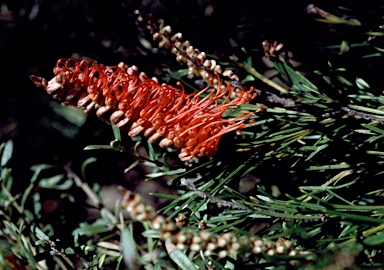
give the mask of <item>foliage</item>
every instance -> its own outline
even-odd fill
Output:
[[[165,203],[157,205],[157,212],[139,195],[126,191],[118,196],[107,197],[99,183],[92,185],[86,181],[89,169],[98,160],[92,157],[83,160],[78,175],[70,165],[65,166],[41,164],[32,167],[33,174],[26,188],[19,192],[12,176],[12,156],[14,144],[11,140],[1,144],[0,237],[0,268],[9,269],[239,269],[358,269],[383,267],[384,219],[382,169],[384,153],[383,146],[384,101],[379,83],[368,79],[372,74],[355,74],[360,70],[338,65],[345,59],[365,65],[382,57],[381,38],[384,34],[380,25],[373,25],[368,32],[365,20],[359,21],[360,12],[355,14],[347,7],[332,6],[326,11],[311,4],[306,16],[344,39],[337,44],[321,44],[326,62],[310,70],[297,66],[291,51],[278,49],[276,42],[264,43],[264,48],[245,47],[220,57],[208,55],[225,69],[233,69],[247,87],[252,85],[258,88],[256,102],[229,108],[223,116],[229,118],[259,110],[261,106],[266,109],[251,116],[255,123],[240,133],[223,135],[217,154],[211,158],[203,157],[187,163],[181,163],[174,149],[161,149],[140,136],[130,139],[112,124],[113,139],[110,144],[98,145],[91,143],[84,149],[93,153],[114,150],[117,154],[126,153],[133,161],[125,167],[124,174],[140,169],[146,172],[145,178],[150,183],[160,179],[170,185],[169,193],[150,193]],[[177,80],[189,87],[188,91],[197,91],[201,82],[188,75],[189,70],[181,64],[169,61],[165,66],[162,80],[171,82]],[[58,194],[58,200],[67,211],[59,212],[55,209],[54,221],[48,220],[43,197],[46,192]],[[159,52],[144,30],[140,39],[144,50],[153,55]],[[71,225],[70,217],[75,213],[83,216]],[[255,249],[257,241],[262,241],[264,248]],[[90,211],[96,212],[95,218],[86,218]],[[181,54],[184,62],[188,62],[189,54]],[[200,241],[198,250],[193,246],[194,241]],[[168,59],[172,58],[167,50],[162,50]],[[112,207],[106,205],[106,200],[113,200]],[[261,57],[270,70],[260,64]],[[71,234],[59,230],[65,227]],[[203,68],[192,62],[194,68]],[[209,1],[199,1],[207,6]],[[180,51],[172,51],[180,57]],[[78,210],[78,202],[84,202]]]

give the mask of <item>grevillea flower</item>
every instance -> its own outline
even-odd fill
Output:
[[[148,79],[143,73],[139,74],[136,67],[128,67],[121,63],[117,66],[107,67],[90,59],[78,60],[70,58],[58,60],[53,70],[55,77],[48,82],[43,78],[32,75],[31,80],[38,86],[43,88],[55,98],[61,100],[63,105],[71,105],[79,107],[87,113],[93,113],[102,119],[115,125],[119,128],[129,130],[129,136],[133,137],[142,134],[152,143],[159,142],[160,147],[172,147],[180,149],[180,159],[185,161],[204,156],[211,157],[217,152],[219,141],[222,135],[231,131],[244,128],[254,123],[244,124],[254,113],[242,114],[232,119],[223,119],[222,114],[231,106],[236,106],[247,102],[256,97],[252,87],[248,91],[244,90],[234,99],[230,99],[231,84],[223,85],[219,83],[217,90],[210,85],[198,93],[186,94],[181,83],[177,84],[179,88],[164,84],[159,84],[156,79]]]

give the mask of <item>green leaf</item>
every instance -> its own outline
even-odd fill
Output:
[[[110,145],[111,147],[114,151],[123,152],[125,149],[120,140],[116,140],[116,139],[112,141],[111,140]]]
[[[162,172],[147,174],[146,177],[151,178],[163,177],[164,176],[174,175],[185,172],[186,170],[185,168],[181,168],[179,169],[163,172]]]
[[[384,111],[382,110],[374,109],[366,107],[355,105],[348,105],[349,108],[362,111],[369,113],[375,114],[384,115]]]
[[[121,238],[122,250],[124,261],[128,269],[136,269],[137,261],[139,257],[136,247],[136,244],[133,238],[132,232],[132,228],[128,227],[125,227],[122,231]]]
[[[75,229],[72,233],[72,235],[86,235],[90,236],[91,235],[95,235],[100,233],[109,232],[111,229],[109,227],[110,224],[108,224],[103,220],[98,220],[92,224],[82,223],[79,228]]]
[[[66,190],[72,187],[73,181],[72,179],[66,179],[63,183],[62,181],[65,177],[65,175],[57,175],[52,177],[43,179],[39,181],[39,187],[51,189],[62,190]]]
[[[82,176],[85,180],[86,179],[85,174],[85,170],[88,165],[97,161],[97,159],[93,157],[91,157],[89,158],[83,162],[82,167],[81,165],[81,170]]]
[[[50,239],[43,231],[42,231],[37,227],[33,227],[33,228],[38,239],[48,241],[49,243]]]
[[[121,141],[121,136],[120,129],[115,126],[117,125],[112,124],[112,127],[115,140]]]
[[[293,86],[294,86],[303,91],[314,91],[317,93],[318,88],[311,82],[299,72],[291,68],[286,62],[282,63],[284,71],[285,71],[285,75],[287,78],[287,80],[291,80]]]
[[[102,149],[105,150],[109,150],[113,149],[112,146],[108,145],[90,145],[86,146],[83,150],[98,150]]]
[[[70,255],[76,254],[75,253],[75,252],[73,248],[69,247],[65,249],[65,254]]]
[[[364,81],[364,80],[360,78],[356,78],[356,84],[358,87],[358,88],[363,90],[366,89],[370,88],[369,84]]]
[[[160,232],[157,230],[147,230],[143,232],[142,235],[147,238],[149,237],[152,238],[159,238],[160,236]]]
[[[167,239],[165,243],[165,246],[168,254],[173,261],[183,270],[191,270],[196,269],[196,267],[190,260],[187,255],[177,248],[171,241],[172,240]]]
[[[103,265],[107,254],[105,253],[103,254],[102,254],[98,261],[98,267],[101,269]]]
[[[2,151],[2,154],[0,163],[1,167],[4,167],[8,162],[11,159],[13,151],[13,142],[10,140],[6,142],[4,147]],[[2,146],[4,145],[3,143]]]
[[[246,78],[242,80],[242,84],[243,83],[251,81],[254,81],[255,80],[254,76],[250,75],[248,75],[245,77]]]
[[[135,167],[139,164],[140,160],[137,160],[135,161],[128,167],[124,170],[124,173],[126,173],[133,169]]]
[[[322,170],[337,169],[341,169],[350,168],[350,165],[345,163],[341,163],[343,164],[329,165],[314,166],[310,166],[307,170],[309,171],[314,170]]]

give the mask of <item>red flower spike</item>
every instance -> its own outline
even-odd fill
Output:
[[[219,76],[217,79],[218,89],[212,88],[214,78],[210,78],[210,84],[198,93],[186,94],[181,83],[176,84],[181,88],[177,88],[164,84],[160,85],[156,78],[150,79],[143,73],[139,74],[136,66],[129,67],[121,63],[117,66],[107,67],[88,58],[80,61],[72,58],[58,60],[53,70],[55,77],[48,82],[42,78],[32,75],[31,80],[38,86],[43,88],[55,98],[61,100],[63,105],[74,105],[89,113],[95,114],[102,119],[113,124],[122,129],[129,129],[129,135],[133,137],[142,133],[152,143],[159,141],[160,147],[172,147],[180,149],[179,159],[187,161],[202,156],[212,157],[217,151],[221,136],[229,132],[251,126],[254,122],[244,124],[253,114],[240,115],[230,120],[223,119],[221,115],[231,106],[237,106],[250,101],[256,97],[251,87],[248,91],[244,90],[234,99],[230,100],[231,85],[222,85]]]

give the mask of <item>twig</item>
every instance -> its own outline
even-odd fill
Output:
[[[196,194],[201,197],[205,199],[207,198],[211,200],[220,205],[232,208],[233,209],[237,209],[244,210],[248,212],[250,212],[252,211],[248,208],[232,202],[229,202],[225,200],[217,198],[211,195],[205,193],[197,188],[196,187],[195,185],[187,181],[187,179],[183,178],[181,178],[180,181],[181,185],[187,186],[190,189]]]
[[[347,107],[341,107],[342,110],[348,113],[348,115],[353,116],[360,116],[367,120],[376,121],[380,122],[380,123],[384,124],[384,118],[379,117],[369,114],[361,112],[356,111]]]
[[[75,266],[66,255],[62,249],[61,251],[56,248],[56,243],[54,241],[50,241],[51,250],[57,255],[61,256],[68,264],[72,269],[76,269]]]
[[[255,89],[255,93],[256,92],[258,96],[260,96],[264,93],[267,95],[265,99],[269,102],[271,103],[275,103],[283,105],[285,107],[295,107],[296,105],[294,101],[292,99],[280,97],[277,95],[268,91],[264,91],[257,89]]]
[[[90,188],[88,184],[82,181],[80,177],[75,174],[71,169],[69,165],[70,164],[68,164],[64,166],[65,171],[66,169],[67,175],[68,177],[73,179],[77,186],[81,188],[86,194],[91,201],[92,205],[93,206],[97,208],[104,208],[110,220],[114,223],[116,223],[116,219],[114,215],[106,208],[103,205],[100,201],[96,193]]]

